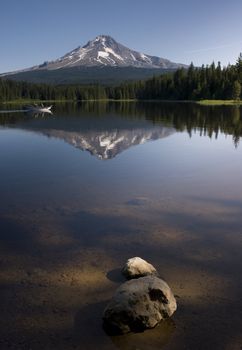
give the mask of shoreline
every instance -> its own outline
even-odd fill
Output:
[[[225,105],[234,106],[238,106],[242,105],[242,100],[237,101],[231,100],[157,100],[151,99],[147,100],[129,99],[119,99],[121,100],[113,99],[100,99],[78,100],[33,100],[30,99],[26,100],[18,100],[6,101],[0,102],[0,105],[9,105],[24,104],[33,103],[31,104],[38,103],[68,103],[91,102],[106,102],[104,103],[111,102],[146,102],[153,103],[151,102],[170,103],[186,103],[197,104],[203,106],[221,106]]]

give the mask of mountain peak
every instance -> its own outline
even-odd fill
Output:
[[[99,35],[95,37],[95,39],[89,41],[81,48],[86,48],[100,45],[107,46],[111,46],[117,44],[117,43],[111,36],[107,35]]]
[[[94,39],[95,41],[102,40],[110,40],[111,38],[112,41],[116,41],[109,35],[102,34],[102,35],[95,36],[97,37]]]
[[[65,70],[71,68],[77,68],[78,72],[82,67],[84,70],[91,67],[96,68],[101,67],[107,67],[109,70],[111,67],[122,68],[142,68],[146,70],[148,69],[173,70],[183,67],[188,67],[185,65],[172,62],[167,59],[147,54],[133,50],[123,45],[110,36],[102,34],[97,36],[92,40],[88,41],[83,47],[79,46],[58,59],[51,61],[46,61],[39,65],[23,70],[2,74],[2,76],[16,76],[23,73],[24,74],[30,76],[30,72],[43,71],[51,71],[60,70],[56,76],[61,77],[61,69]],[[41,75],[41,72],[36,75]]]
[[[93,40],[88,41],[84,46],[80,46],[56,60],[51,62],[48,62],[43,65],[38,66],[37,69],[46,69],[52,70],[64,68],[68,68],[82,66],[88,67],[97,66],[127,67],[148,68],[176,69],[185,65],[174,63],[166,59],[155,56],[152,56],[132,50],[119,43],[109,35],[97,35]]]

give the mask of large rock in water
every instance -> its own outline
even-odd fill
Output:
[[[133,279],[122,284],[116,291],[112,299],[104,311],[103,319],[105,328],[112,333],[126,333],[131,331],[138,332],[146,329],[155,327],[160,321],[169,317],[174,313],[177,307],[175,298],[170,288],[166,282],[154,276],[148,276],[137,279]]]
[[[153,265],[152,265],[143,259],[139,257],[134,257],[129,259],[128,259],[123,269],[122,270],[123,275],[128,279],[137,278],[146,276],[151,275],[157,275],[157,272]]]

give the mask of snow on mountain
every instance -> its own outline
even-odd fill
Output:
[[[156,68],[171,69],[177,68],[184,65],[180,64],[174,63],[166,59],[154,56],[147,55],[130,49],[115,41],[112,37],[105,35],[100,35],[95,38],[82,47],[78,47],[55,61],[45,63],[35,68],[36,69],[58,69],[71,67],[84,66],[90,67],[91,66],[102,66],[125,67],[129,66],[147,68]]]

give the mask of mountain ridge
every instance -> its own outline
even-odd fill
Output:
[[[167,59],[142,53],[131,49],[119,43],[109,35],[98,35],[95,39],[88,41],[85,45],[76,47],[74,50],[70,51],[56,60],[46,61],[38,65],[26,69],[0,74],[0,77],[5,77],[16,80],[23,80],[36,82],[36,76],[39,76],[39,82],[45,82],[52,73],[53,78],[56,83],[62,83],[61,80],[64,80],[66,84],[70,82],[68,75],[73,73],[73,72],[80,76],[77,80],[77,82],[83,80],[81,75],[85,75],[85,70],[89,70],[89,75],[93,74],[88,81],[89,82],[95,81],[96,83],[95,75],[99,75],[98,68],[104,68],[108,69],[115,68],[116,70],[111,70],[110,74],[115,76],[118,68],[124,70],[124,80],[129,80],[129,76],[128,71],[125,75],[125,69],[143,69],[146,77],[149,70],[154,70],[154,74],[165,71],[175,70],[182,67],[186,68],[186,65],[179,63],[175,63]],[[140,79],[142,79],[143,74],[140,70],[139,74],[134,74]],[[41,79],[43,75],[45,77]]]
[[[178,68],[185,65],[178,63],[171,62],[170,60],[156,56],[152,56],[144,53],[129,49],[129,48],[119,43],[110,36],[108,35],[99,35],[94,39],[89,41],[83,47],[79,46],[58,59],[50,62],[46,62],[38,67],[39,69],[43,68],[48,69],[58,69],[66,67],[87,66],[85,67],[100,66],[126,67],[149,68],[161,68],[165,69]]]

